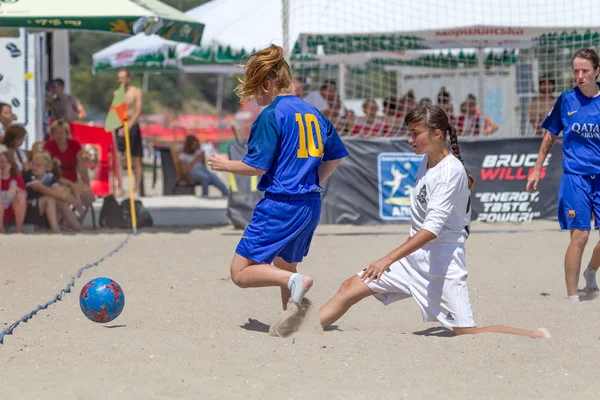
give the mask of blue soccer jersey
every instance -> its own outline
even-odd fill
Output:
[[[258,189],[274,195],[296,195],[323,191],[319,181],[318,171],[322,161],[336,160],[345,157],[348,153],[333,125],[312,106],[296,96],[277,96],[274,102],[261,112],[251,128],[247,154],[242,161],[246,164],[266,171],[259,182]]]
[[[582,94],[578,87],[563,93],[559,98],[541,126],[555,135],[559,135],[562,130],[563,134],[562,152],[563,156],[563,168],[565,172],[580,175],[595,175],[600,174],[600,97],[590,98]]]

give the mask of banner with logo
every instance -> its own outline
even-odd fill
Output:
[[[322,199],[322,210],[321,223],[333,224],[371,225],[410,222],[410,192],[422,157],[414,154],[411,145],[404,139],[348,139],[343,141],[350,153],[324,185],[325,189]],[[497,222],[524,222],[536,219],[556,219],[558,192],[562,171],[561,144],[555,144],[541,171],[541,179],[537,192],[529,193],[525,190],[527,178],[536,164],[541,138],[517,138],[490,140],[465,138],[460,140],[461,152],[467,168],[474,177],[476,182],[471,194],[472,221]],[[234,202],[230,200],[228,212],[232,215],[246,214],[245,221],[249,221],[249,211],[261,197],[245,198],[241,193],[256,193],[256,188],[247,177],[235,177],[237,194]],[[235,159],[241,159],[245,150],[240,147],[235,150]],[[246,198],[248,203],[241,207]]]
[[[465,164],[475,178],[476,183],[471,195],[473,211],[472,217],[473,221],[496,222],[526,222],[535,219],[556,219],[558,194],[562,171],[562,147],[559,143],[554,145],[541,170],[538,191],[529,194],[525,189],[527,180],[537,160],[541,138],[527,138],[523,139],[508,139],[464,142],[461,146],[464,154]]]
[[[37,97],[44,95],[36,93],[35,74],[36,66],[35,35],[30,34],[27,29],[19,28],[9,28],[3,27],[0,31],[0,47],[2,51],[2,64],[0,68],[0,101],[10,105],[15,118],[14,122],[25,127],[27,134],[24,139],[23,148],[28,149],[36,142],[38,133],[43,128],[37,125],[36,116]],[[6,0],[0,3],[7,3]]]

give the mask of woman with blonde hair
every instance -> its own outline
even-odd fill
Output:
[[[50,139],[44,145],[44,150],[48,152],[52,158],[57,159],[60,163],[61,175],[60,184],[70,189],[75,198],[82,202],[86,210],[91,206],[94,200],[94,196],[90,186],[90,180],[83,156],[83,149],[79,142],[71,138],[71,132],[69,123],[63,120],[57,120],[51,125],[50,134]],[[82,219],[85,213],[80,213],[79,217]]]
[[[289,299],[300,303],[313,282],[312,278],[296,273],[296,266],[308,253],[312,237],[320,219],[322,184],[334,171],[348,153],[332,124],[314,107],[291,93],[291,72],[281,47],[272,45],[251,55],[245,65],[245,80],[236,88],[242,103],[254,98],[259,106],[266,106],[252,126],[248,144],[248,153],[241,161],[231,160],[221,154],[210,157],[209,165],[213,170],[229,172],[246,176],[262,176],[257,189],[265,192],[265,197],[255,208],[253,216],[238,245],[231,266],[231,276],[234,283],[242,288],[276,286],[281,288],[282,302],[285,310]]]
[[[59,185],[60,177],[56,160],[52,160],[49,153],[43,152],[34,155],[31,170],[24,173],[23,177],[27,190],[27,204],[26,223],[35,225],[44,228],[50,228],[53,233],[60,233],[60,223],[62,219],[75,231],[82,232],[82,226],[70,206],[80,213],[84,213],[83,204],[63,187]]]

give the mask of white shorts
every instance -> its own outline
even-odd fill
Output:
[[[434,322],[438,321],[443,325],[450,328],[457,327],[467,328],[476,326],[473,317],[468,293],[464,246],[452,244],[429,244],[406,257],[392,264],[388,270],[384,272],[379,282],[369,281],[366,285],[377,294],[373,296],[386,305],[413,296],[420,308],[425,322]],[[363,275],[363,270],[358,275]]]

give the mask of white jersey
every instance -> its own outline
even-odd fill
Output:
[[[438,237],[429,243],[452,243],[459,244],[464,243],[470,232],[469,228],[471,216],[470,191],[468,187],[468,179],[464,166],[454,155],[450,154],[432,168],[427,168],[428,157],[424,157],[415,178],[414,188],[411,193],[411,213],[412,217],[411,236],[415,235],[420,229],[426,229]]]

